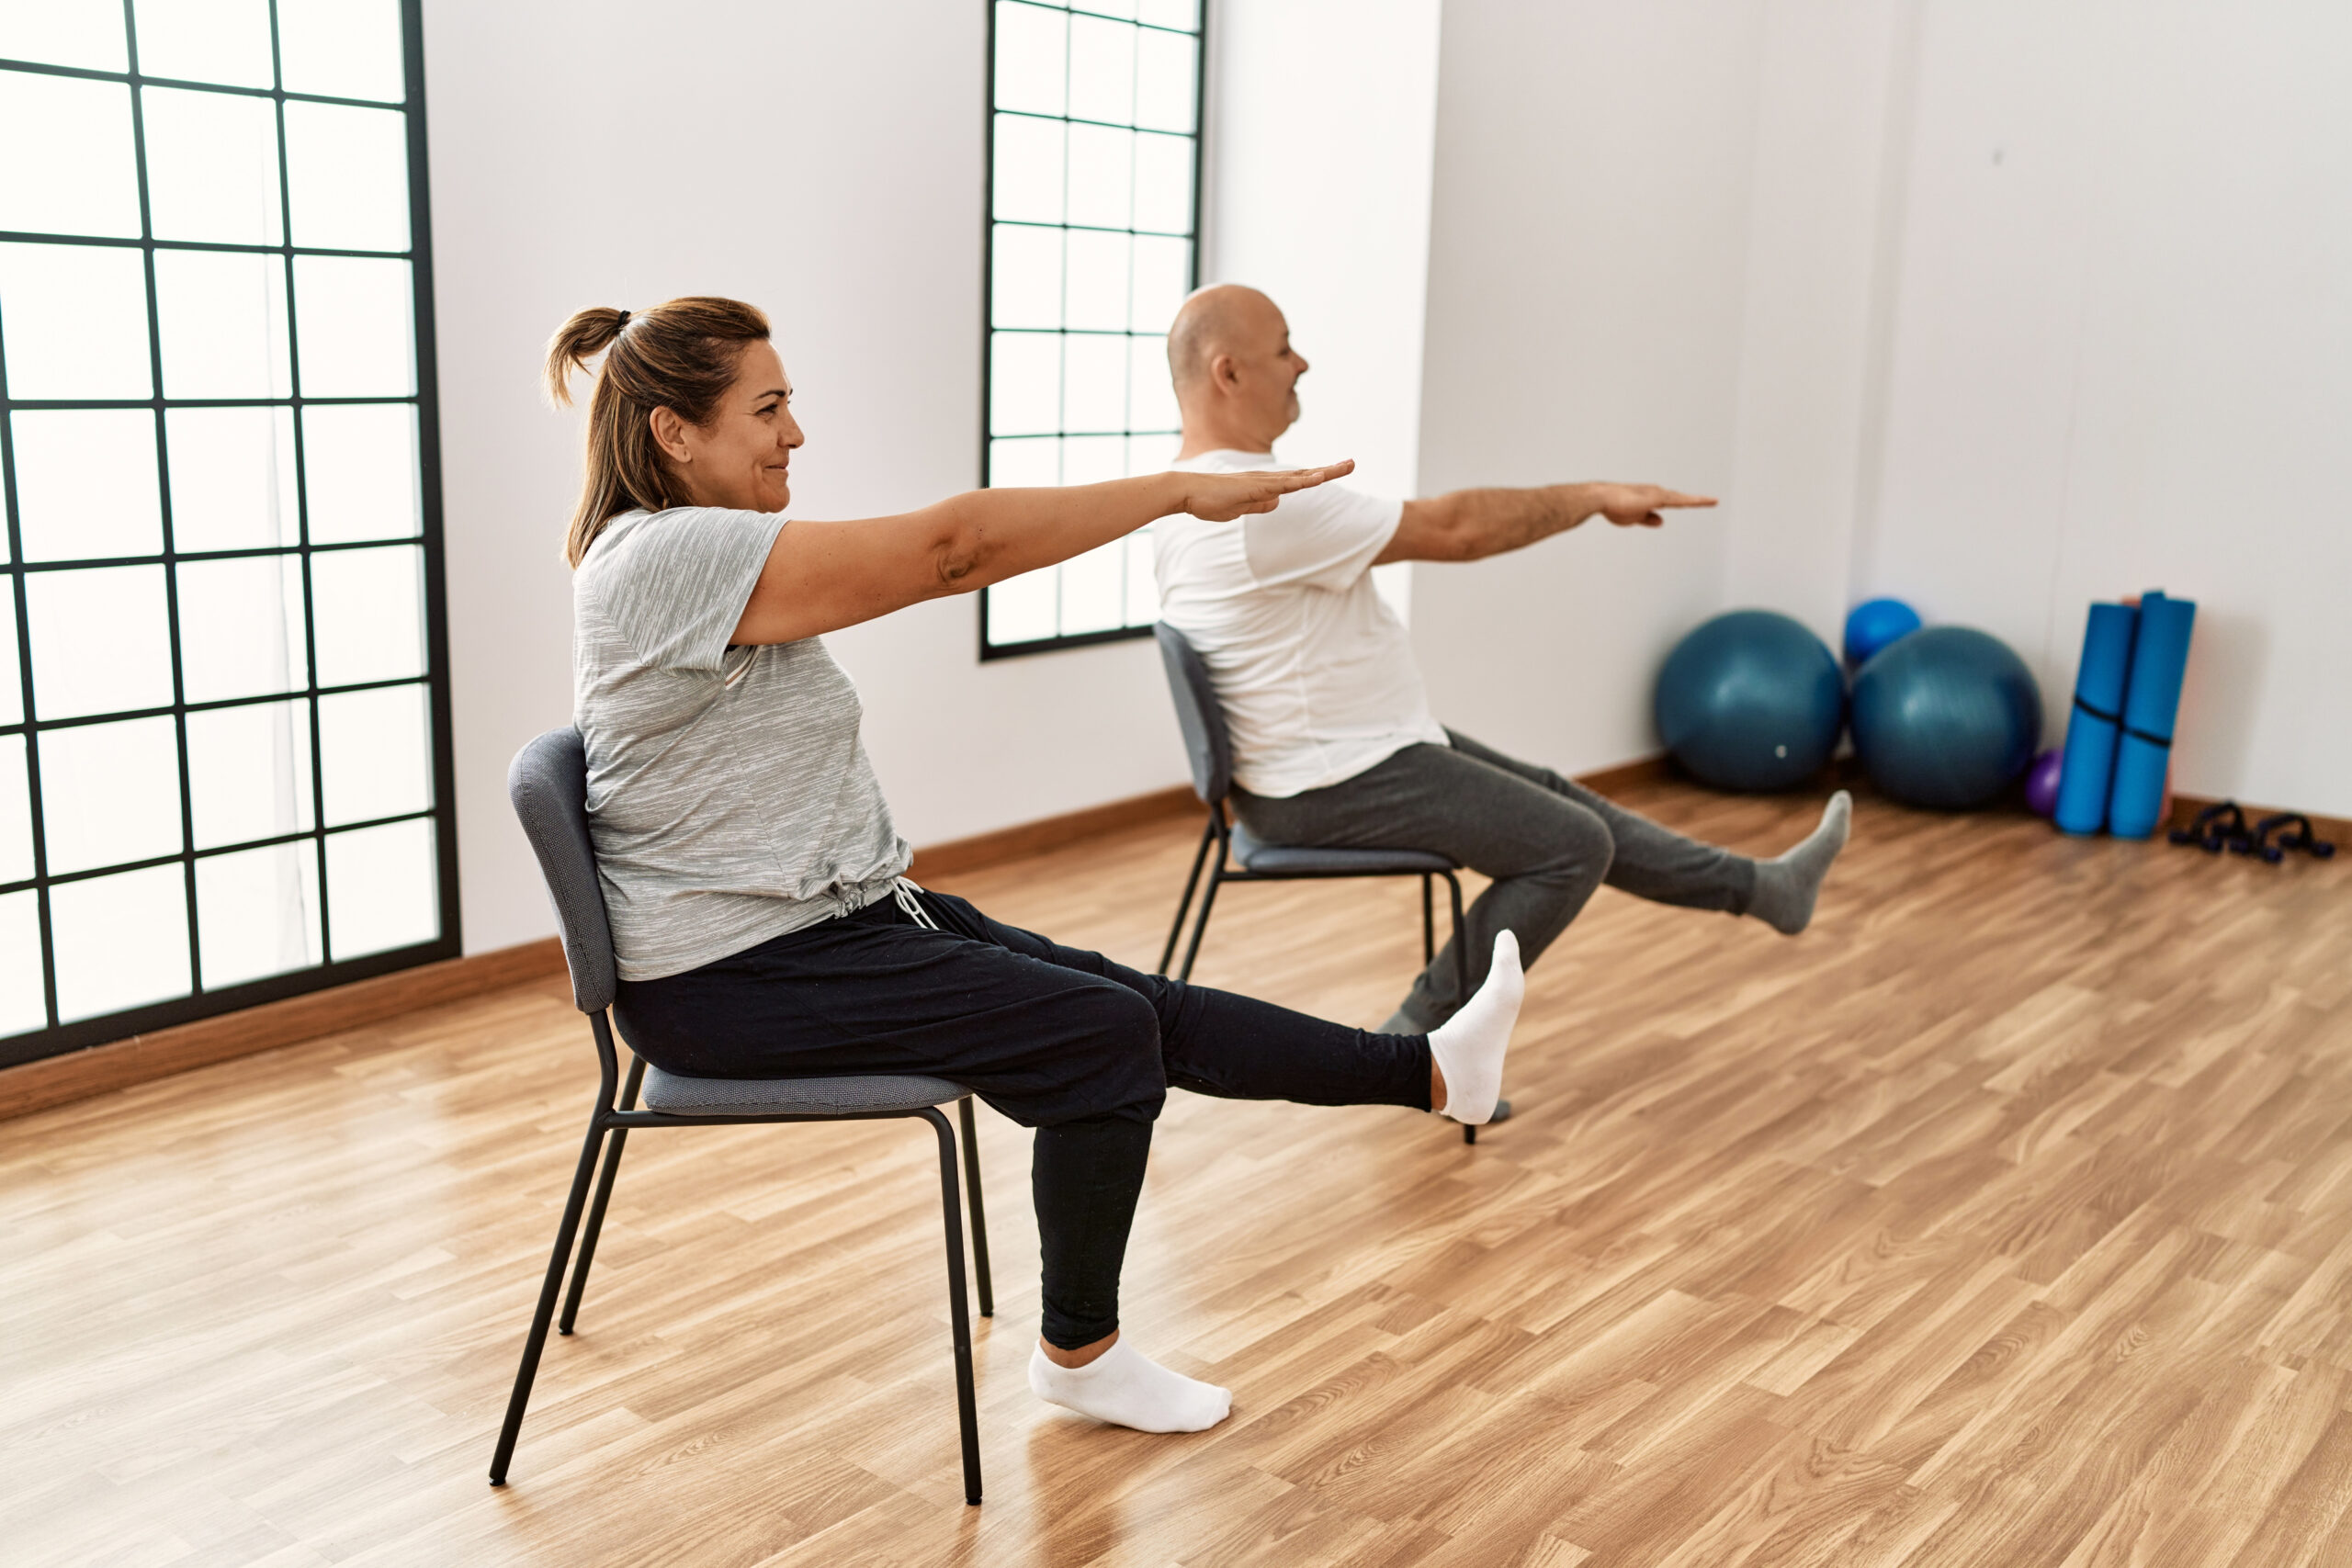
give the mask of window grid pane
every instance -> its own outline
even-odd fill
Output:
[[[411,234],[424,171],[412,167],[418,0],[240,0],[237,28],[194,26],[186,8],[141,0],[107,39],[0,64],[0,123],[32,116],[84,128],[72,160],[0,177],[0,840],[1,1066],[443,955],[457,950],[439,619],[440,564],[430,342],[416,313],[428,298],[428,261]],[[75,476],[102,471],[119,482],[85,500]]]
[[[985,485],[1068,485],[1159,470],[1176,449],[1177,423],[1165,367],[1165,333],[1175,309],[1196,281],[1203,8],[1185,0],[992,0],[988,322],[984,351]],[[983,591],[981,658],[1144,635],[1158,612],[1148,531],[1080,558]]]

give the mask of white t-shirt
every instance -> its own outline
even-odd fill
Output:
[[[1329,484],[1283,497],[1274,511],[1220,525],[1177,514],[1155,525],[1155,569],[1163,619],[1183,634],[1203,657],[1223,707],[1232,743],[1236,784],[1251,794],[1273,799],[1353,778],[1409,744],[1450,742],[1430,714],[1406,627],[1380,596],[1369,570],[1401,523],[1402,502]],[[1234,472],[1276,468],[1272,455],[1217,450],[1173,465],[1194,472]]]

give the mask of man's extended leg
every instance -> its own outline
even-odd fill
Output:
[[[1755,862],[1741,854],[1682,836],[1553,771],[1512,758],[1450,728],[1455,750],[1574,802],[1599,816],[1610,832],[1614,852],[1605,880],[1609,886],[1655,902],[1738,914],[1747,910],[1755,887]]]
[[[1606,880],[1609,886],[1655,902],[1757,916],[1788,935],[1801,931],[1809,921],[1821,881],[1845,842],[1850,818],[1850,799],[1842,790],[1833,796],[1814,833],[1785,854],[1760,862],[1679,834],[1554,772],[1508,756],[1450,729],[1456,749],[1581,804],[1600,816],[1609,828],[1616,850]]]
[[[1483,981],[1497,933],[1512,931],[1525,960],[1532,963],[1563,931],[1610,872],[1614,843],[1600,815],[1544,784],[1455,748],[1423,743],[1408,747],[1354,778],[1287,798],[1233,795],[1237,811],[1253,834],[1269,843],[1420,850],[1440,853],[1496,879],[1464,914],[1472,990]],[[1382,1028],[1396,1034],[1424,1032],[1449,1019],[1463,1001],[1451,940],[1417,980],[1400,1011]]]

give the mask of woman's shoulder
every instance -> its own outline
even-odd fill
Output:
[[[641,508],[615,515],[605,522],[591,540],[580,561],[580,571],[586,572],[625,552],[627,544],[654,514]]]
[[[715,552],[725,558],[753,549],[763,556],[784,520],[780,515],[727,508],[688,506],[652,510],[639,509],[617,515],[603,528],[582,558],[581,570],[592,580],[648,567],[659,570]]]

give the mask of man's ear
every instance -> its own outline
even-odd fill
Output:
[[[1236,357],[1229,354],[1218,354],[1212,357],[1208,367],[1210,378],[1213,384],[1220,388],[1232,388],[1238,384],[1238,366]]]
[[[650,433],[661,450],[673,461],[684,464],[691,461],[691,451],[684,440],[684,421],[670,408],[663,406],[651,410],[648,416]]]

